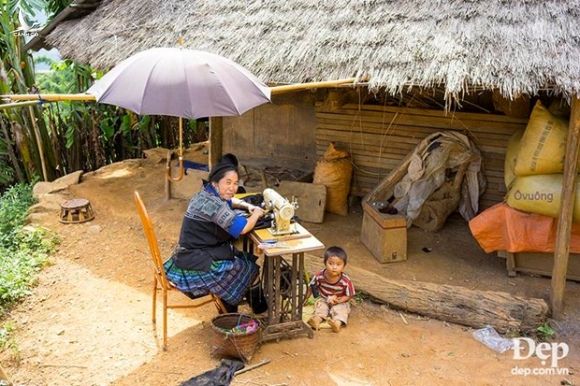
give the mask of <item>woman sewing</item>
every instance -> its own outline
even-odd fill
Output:
[[[164,266],[168,279],[180,290],[190,297],[195,298],[211,293],[220,298],[228,312],[237,312],[237,307],[246,294],[254,313],[263,312],[268,308],[261,292],[255,290],[259,287],[259,268],[253,255],[237,251],[233,245],[233,241],[240,236],[251,231],[264,212],[261,208],[234,198],[238,188],[238,160],[233,154],[226,154],[212,169],[209,175],[209,182],[204,182],[203,188],[190,200],[182,225],[178,244],[171,258],[165,262]],[[248,210],[251,214],[246,217],[235,212],[235,207]],[[254,291],[249,291],[252,285]]]

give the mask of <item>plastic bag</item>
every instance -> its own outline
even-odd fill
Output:
[[[473,337],[477,340],[485,345],[489,348],[499,353],[503,353],[508,350],[513,348],[514,344],[512,339],[505,338],[501,337],[498,333],[494,328],[490,326],[486,326],[485,328],[479,329],[473,332]]]

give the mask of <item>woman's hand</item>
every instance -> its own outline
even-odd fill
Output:
[[[253,205],[238,198],[234,197],[230,200],[232,201],[232,205],[234,208],[238,208],[243,209],[249,212],[250,213],[252,213],[255,208],[257,208],[257,206]]]
[[[264,210],[260,207],[252,205],[250,205],[250,206],[248,209],[251,214],[251,216],[256,216],[259,218],[263,216],[264,214]]]
[[[261,207],[254,206],[253,210],[251,212],[250,216],[248,217],[246,226],[244,228],[241,233],[245,234],[251,231],[255,226],[260,217],[264,216],[264,211]]]

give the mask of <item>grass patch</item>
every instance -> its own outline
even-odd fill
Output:
[[[556,332],[551,326],[548,322],[546,322],[536,328],[536,333],[537,335],[539,340],[544,342],[552,340],[555,336]]]
[[[30,289],[36,282],[36,273],[47,264],[49,254],[53,251],[57,241],[54,235],[44,229],[25,226],[25,221],[28,208],[33,204],[32,189],[30,185],[19,184],[12,187],[0,197],[0,317],[4,316],[8,309],[18,301],[30,293]]]
[[[0,326],[0,352],[9,351],[10,353],[11,361],[18,362],[20,358],[19,350],[15,340],[14,339],[12,334],[15,329],[13,322],[7,322]]]
[[[358,305],[359,305],[365,302],[364,301],[369,299],[369,296],[364,293],[360,292],[356,292],[354,298],[355,303]]]

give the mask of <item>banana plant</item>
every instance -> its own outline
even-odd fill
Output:
[[[24,33],[32,24],[30,20],[32,16],[46,4],[40,0],[0,0],[0,60],[2,64],[2,76],[0,80],[0,87],[3,93],[29,93],[34,87],[34,71],[31,58],[24,50]],[[12,127],[17,126],[22,129],[21,139],[18,143],[20,152],[30,154],[30,163],[24,165],[29,181],[36,175],[41,175],[46,181],[55,178],[55,159],[50,142],[50,138],[40,108],[29,106],[20,109],[4,110],[2,114]],[[16,138],[17,134],[12,131],[12,137]]]

